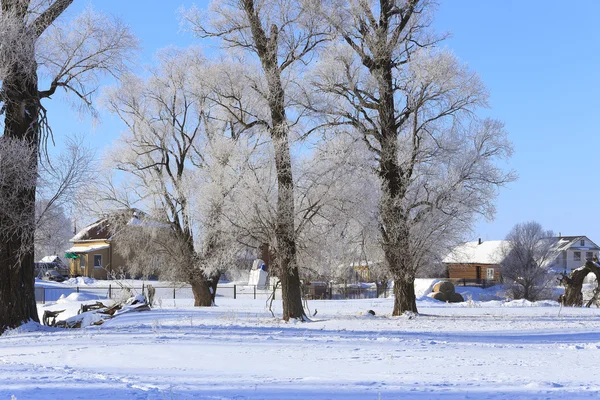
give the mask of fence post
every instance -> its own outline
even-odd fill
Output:
[[[45,287],[41,288],[43,289],[43,295],[42,304],[45,304],[46,293],[46,289]]]
[[[76,287],[76,292],[79,293],[79,286]]]
[[[233,298],[236,299],[236,286],[234,283],[233,290]]]
[[[173,288],[173,300],[177,299],[176,298],[176,290],[174,286]]]
[[[254,291],[254,298],[256,301],[256,291],[257,287],[255,284],[253,289]]]
[[[142,286],[142,294],[144,294],[145,286],[143,281]]]
[[[109,299],[112,299],[112,291],[111,284],[109,284],[109,288],[108,293],[109,295]]]

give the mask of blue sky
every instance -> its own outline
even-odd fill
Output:
[[[480,75],[490,91],[490,108],[484,114],[504,121],[515,148],[514,156],[507,165],[519,173],[519,180],[501,190],[498,198],[496,219],[492,222],[481,221],[474,227],[473,240],[479,237],[485,240],[502,239],[515,223],[532,220],[540,222],[544,227],[566,235],[586,235],[600,245],[600,227],[596,213],[600,194],[597,183],[600,158],[597,154],[600,146],[596,117],[599,113],[600,103],[597,92],[600,88],[600,25],[596,22],[600,11],[600,2],[592,0],[572,2],[552,0],[441,0],[434,24],[437,31],[450,33],[451,37],[443,44]],[[194,1],[162,0],[80,0],[71,8],[74,14],[90,3],[94,8],[123,17],[140,39],[143,51],[140,64],[150,63],[156,50],[169,45],[185,46],[196,42],[190,34],[181,32],[176,10],[182,5],[189,6]],[[55,99],[49,107],[58,145],[64,133],[85,134],[90,143],[101,152],[119,135],[120,126],[114,118],[103,114],[101,124],[92,129],[87,119],[77,120],[67,107]],[[199,7],[205,7],[208,1],[195,1]]]

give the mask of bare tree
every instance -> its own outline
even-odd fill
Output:
[[[381,241],[386,263],[394,280],[395,301],[393,315],[417,311],[414,287],[415,272],[430,260],[436,247],[443,245],[461,228],[468,227],[476,213],[492,216],[495,188],[515,178],[495,166],[494,161],[510,154],[511,150],[501,123],[491,120],[478,121],[473,113],[478,107],[486,105],[486,91],[479,79],[448,52],[436,49],[434,45],[444,38],[432,34],[429,29],[432,9],[431,2],[415,0],[383,0],[379,1],[356,0],[348,2],[334,1],[321,2],[322,13],[343,40],[331,46],[320,61],[315,80],[317,88],[327,94],[320,103],[313,102],[309,105],[316,111],[329,115],[329,125],[348,125],[354,127],[376,158],[376,168],[381,184],[381,195],[379,210]]]
[[[524,299],[531,301],[539,300],[555,280],[555,275],[544,267],[557,255],[552,251],[556,243],[553,232],[545,229],[538,222],[531,221],[517,224],[513,227],[506,237],[507,244],[503,250],[503,260],[501,264],[501,273],[508,291],[513,298]]]
[[[268,110],[268,115],[262,118],[254,118],[236,106],[231,109],[233,115],[248,127],[259,125],[269,132],[273,146],[277,176],[277,209],[275,259],[282,283],[283,317],[286,321],[291,318],[306,319],[301,298],[300,275],[297,260],[296,230],[294,223],[294,183],[290,147],[290,127],[295,125],[303,115],[302,110],[296,110],[295,120],[288,119],[294,103],[289,95],[293,90],[293,77],[298,73],[296,69],[309,61],[315,49],[329,37],[311,3],[306,1],[270,0],[234,0],[213,2],[208,13],[203,14],[194,8],[184,16],[198,36],[219,38],[225,47],[243,50],[258,58],[262,67],[261,81],[251,84]]]
[[[69,241],[73,236],[73,224],[72,219],[68,218],[62,206],[56,206],[48,207],[46,201],[36,200],[36,214],[43,216],[37,219],[34,241],[34,247],[35,259],[38,260],[42,257],[49,255],[58,255],[69,247]]]
[[[34,245],[36,260],[42,255],[55,254],[67,248],[68,240],[73,236],[73,222],[64,214],[69,210],[73,210],[79,206],[83,190],[93,181],[95,174],[95,155],[93,151],[84,145],[82,138],[69,137],[66,141],[66,149],[62,152],[55,156],[43,157],[39,160],[39,177],[37,182],[36,203],[36,227],[34,241]]]
[[[126,58],[136,46],[136,42],[126,26],[115,19],[110,19],[89,11],[86,16],[76,19],[70,27],[60,25],[58,19],[74,0],[0,0],[0,113],[3,117],[4,132],[3,138],[5,146],[29,147],[31,156],[18,160],[18,164],[27,171],[26,175],[37,174],[38,156],[51,132],[42,100],[51,97],[59,87],[73,94],[87,106],[91,106],[94,92],[101,74],[117,72],[124,67]],[[13,168],[11,157],[3,156],[0,161],[0,169],[6,178],[1,189],[4,197],[15,197],[10,216],[7,209],[0,210],[0,332],[29,320],[39,321],[35,304],[33,270],[33,246],[35,226],[35,202],[36,184],[26,184],[20,175],[11,175]],[[51,85],[46,89],[40,89],[38,75],[47,78]],[[19,216],[21,222],[16,227],[11,223]]]
[[[237,150],[239,135],[234,124],[220,118],[208,96],[212,89],[212,69],[196,49],[182,50],[168,49],[158,53],[159,65],[149,71],[151,76],[146,79],[131,76],[107,95],[107,105],[128,127],[110,159],[112,166],[128,175],[135,188],[124,196],[110,184],[102,196],[111,201],[130,207],[134,201],[146,208],[157,223],[148,222],[119,232],[121,252],[135,255],[130,266],[136,272],[143,272],[143,268],[160,266],[161,277],[174,279],[191,283],[196,306],[212,306],[214,299],[213,276],[218,280],[219,272],[234,259],[236,249],[225,232],[224,219],[227,200],[236,183],[235,173],[239,156],[244,157],[243,152]],[[140,235],[146,235],[145,245],[139,248]]]

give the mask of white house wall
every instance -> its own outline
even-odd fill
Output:
[[[551,268],[558,271],[562,270],[569,274],[574,269],[578,268],[585,264],[589,252],[591,257],[598,257],[598,247],[587,238],[582,238],[569,247],[569,248],[561,252],[553,263]],[[578,251],[580,255],[579,260],[576,260],[575,255]],[[584,240],[584,244],[581,246],[580,240]]]

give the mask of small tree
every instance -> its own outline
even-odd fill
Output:
[[[544,267],[553,255],[552,249],[556,242],[552,231],[544,229],[538,222],[531,221],[517,224],[513,227],[506,237],[507,243],[502,250],[504,256],[501,265],[501,272],[509,293],[513,298],[534,301],[539,299],[549,287],[556,277]]]
[[[82,189],[92,181],[95,174],[94,152],[83,144],[82,139],[68,138],[65,150],[56,156],[50,157],[41,157],[39,164],[39,177],[37,182],[36,205],[35,253],[36,259],[48,254],[56,254],[67,248],[69,239],[73,236],[73,223],[64,212],[77,206],[80,202]]]

